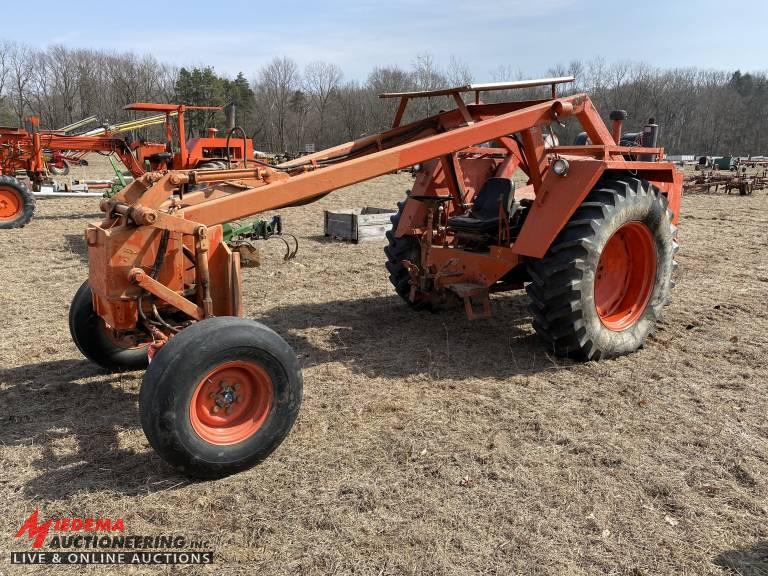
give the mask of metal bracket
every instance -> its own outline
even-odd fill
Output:
[[[458,283],[449,285],[446,287],[463,299],[466,316],[470,321],[478,319],[488,318],[492,316],[488,287],[479,284],[469,283]],[[476,313],[473,298],[477,298],[481,299],[481,310]]]
[[[152,279],[142,268],[133,268],[129,273],[130,280],[157,297],[196,320],[201,320],[204,316],[204,311],[195,304],[156,280]]]

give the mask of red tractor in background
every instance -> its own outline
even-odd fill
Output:
[[[234,125],[234,106],[226,106],[228,132],[226,137],[216,137],[216,129],[209,129],[205,136],[186,140],[185,111],[190,110],[222,111],[222,107],[193,106],[173,104],[137,103],[126,106],[125,110],[141,112],[159,112],[165,115],[164,126],[165,142],[152,142],[124,139],[108,129],[102,135],[68,135],[60,130],[41,130],[39,124],[39,118],[35,116],[28,117],[24,128],[12,128],[0,127],[0,229],[22,227],[33,218],[36,195],[54,197],[55,193],[39,193],[40,187],[51,180],[51,175],[67,174],[70,162],[80,162],[85,155],[92,152],[115,154],[135,179],[150,171],[176,169],[220,169],[230,167],[244,167],[248,159],[253,159],[253,142],[246,137],[242,129]],[[30,182],[29,188],[23,181],[24,177]]]
[[[215,478],[246,469],[267,457],[285,438],[297,417],[303,390],[302,374],[294,351],[277,333],[257,322],[243,317],[239,246],[226,241],[222,224],[266,211],[305,204],[346,186],[418,164],[414,186],[404,199],[388,233],[386,269],[395,291],[411,308],[437,310],[453,302],[463,305],[469,320],[491,314],[490,296],[498,292],[527,288],[534,328],[554,354],[591,361],[628,354],[641,347],[660,319],[672,288],[683,175],[664,159],[651,126],[641,144],[621,145],[624,114],[612,115],[612,129],[608,129],[586,94],[558,96],[557,86],[574,78],[553,78],[536,81],[469,85],[442,90],[381,95],[401,100],[391,129],[274,166],[259,163],[243,169],[159,171],[145,174],[116,195],[101,202],[104,220],[88,225],[85,234],[89,259],[89,277],[74,296],[69,317],[71,336],[83,355],[110,370],[147,368],[138,399],[142,426],[150,443],[167,462],[193,476]],[[437,96],[452,97],[457,107],[401,126],[408,101]],[[494,90],[511,90],[550,85],[550,98],[482,104],[479,94]],[[580,124],[591,144],[558,147],[550,136],[552,127],[570,120]],[[516,186],[520,170],[528,182]],[[466,93],[474,94],[474,102],[463,101]],[[483,338],[480,326],[472,337]]]

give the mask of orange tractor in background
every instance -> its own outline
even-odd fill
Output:
[[[223,107],[201,106],[191,106],[175,104],[135,103],[125,106],[123,110],[141,112],[156,112],[164,114],[166,118],[164,123],[165,141],[162,149],[158,149],[156,144],[138,143],[133,146],[137,160],[151,171],[171,169],[175,170],[192,169],[209,169],[245,166],[245,159],[252,159],[254,155],[252,140],[248,139],[243,130],[235,125],[233,104]],[[196,137],[187,140],[185,116],[185,112],[191,110],[225,111],[227,118],[227,137],[218,137],[216,128],[209,128],[204,136]],[[174,138],[174,117],[176,134]]]
[[[463,305],[469,319],[491,315],[490,296],[497,292],[527,288],[534,328],[554,354],[593,361],[628,354],[640,348],[659,320],[671,290],[681,193],[682,177],[655,144],[655,130],[645,130],[642,145],[621,146],[623,115],[614,115],[612,129],[606,127],[586,94],[558,97],[557,87],[573,78],[552,78],[536,81],[468,85],[444,90],[381,95],[400,100],[392,129],[275,166],[248,161],[242,169],[155,171],[140,177],[114,197],[102,200],[103,222],[90,224],[85,231],[89,257],[89,278],[74,296],[69,317],[72,338],[85,356],[111,370],[147,368],[140,392],[141,424],[150,443],[167,462],[195,477],[220,477],[248,468],[268,456],[290,432],[302,400],[302,375],[293,350],[279,335],[260,323],[243,318],[239,245],[224,240],[222,223],[267,211],[311,202],[336,189],[418,164],[414,187],[399,205],[385,251],[388,276],[396,292],[413,309],[438,309],[455,302]],[[453,98],[456,108],[401,126],[402,116],[410,100],[437,96]],[[483,104],[481,92],[551,86],[550,98]],[[553,146],[552,125],[576,120],[588,136],[589,145]],[[513,174],[523,171],[528,183],[517,187]],[[467,104],[463,94],[475,95]]]
[[[227,115],[227,137],[216,137],[216,129],[209,129],[203,137],[186,139],[185,112],[189,110],[221,111],[223,107],[193,106],[174,104],[137,103],[126,106],[125,110],[141,112],[158,112],[164,115],[165,142],[152,142],[124,139],[108,128],[100,135],[68,135],[60,130],[40,130],[38,117],[32,116],[27,119],[25,128],[0,128],[0,229],[23,227],[34,215],[36,196],[89,196],[85,194],[72,194],[40,191],[41,186],[51,181],[51,175],[66,174],[70,162],[80,162],[87,153],[116,154],[134,179],[150,171],[173,169],[206,169],[245,166],[244,159],[253,157],[253,146],[240,127],[234,126],[234,105],[224,108]],[[31,184],[31,191],[18,176],[22,174]]]

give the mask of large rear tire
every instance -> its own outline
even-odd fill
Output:
[[[89,282],[85,281],[80,287],[73,298],[69,311],[69,326],[71,337],[81,353],[90,360],[111,371],[136,370],[145,368],[148,363],[147,352],[147,343],[138,342],[129,337],[117,338],[93,309],[93,297]]]
[[[567,223],[543,258],[528,264],[532,281],[528,286],[534,330],[549,343],[554,354],[586,360],[596,360],[628,354],[643,346],[647,336],[654,330],[674,284],[671,278],[675,265],[674,255],[677,251],[676,232],[665,196],[647,182],[633,177],[602,178]]]
[[[27,224],[32,218],[34,213],[36,204],[35,197],[19,180],[10,176],[0,176],[0,229],[5,229],[20,228]]]
[[[406,202],[397,202],[398,212],[391,217],[392,227],[386,233],[388,244],[384,249],[387,260],[385,265],[389,275],[389,279],[395,289],[396,293],[413,307],[417,309],[428,307],[428,303],[424,300],[410,301],[411,288],[409,272],[402,262],[408,260],[418,265],[420,259],[420,245],[417,237],[409,236],[396,237],[395,234]]]
[[[217,317],[198,322],[170,339],[155,355],[144,377],[140,393],[140,410],[142,427],[152,447],[171,465],[191,476],[203,478],[219,478],[247,469],[260,462],[275,450],[289,433],[297,417],[302,400],[303,380],[294,352],[278,334],[260,323],[235,317]]]
[[[399,237],[395,236],[402,213],[406,205],[407,201],[398,203],[398,212],[391,217],[392,227],[385,233],[388,243],[384,250],[387,260],[385,265],[389,275],[389,279],[398,295],[414,310],[436,312],[454,307],[460,302],[452,292],[437,292],[428,287],[416,290],[414,299],[411,301],[411,285],[410,274],[403,263],[406,259],[417,266],[421,260],[421,246],[418,237],[406,235]]]
[[[197,170],[220,170],[227,169],[228,166],[226,160],[208,160],[199,163],[195,168]]]

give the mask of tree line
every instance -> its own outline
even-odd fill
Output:
[[[319,149],[382,130],[390,126],[398,101],[378,99],[379,93],[442,88],[474,82],[514,80],[524,78],[518,70],[502,66],[488,73],[475,70],[453,57],[447,66],[438,66],[429,54],[416,55],[409,67],[378,65],[363,79],[347,78],[338,64],[316,61],[302,67],[288,57],[275,58],[258,69],[240,73],[232,79],[217,73],[213,67],[177,67],[157,60],[153,56],[88,49],[69,49],[58,44],[42,49],[0,40],[0,125],[21,125],[26,115],[38,114],[45,128],[58,128],[92,115],[110,124],[131,118],[122,106],[134,102],[172,102],[205,106],[236,105],[238,122],[254,140],[256,148],[268,152],[301,152],[312,147]],[[625,109],[629,114],[628,129],[637,130],[652,116],[661,126],[660,142],[670,154],[747,155],[768,154],[768,74],[761,72],[722,71],[693,68],[662,69],[638,62],[610,62],[597,58],[586,62],[575,61],[546,70],[542,75],[574,75],[577,81],[563,92],[587,92],[606,119],[612,109]],[[412,100],[403,122],[454,107],[446,97]],[[224,114],[199,111],[188,114],[190,133],[199,134],[210,127],[225,128]],[[520,94],[486,93],[484,101],[545,96],[547,91],[531,89]],[[563,130],[557,127],[563,139],[571,139],[574,129],[572,125]]]

